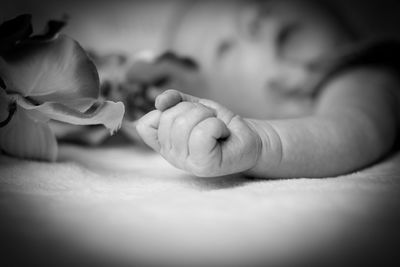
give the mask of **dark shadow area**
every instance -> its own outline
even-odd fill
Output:
[[[231,189],[232,188],[243,186],[250,183],[269,180],[274,180],[272,179],[267,179],[251,178],[246,176],[242,174],[234,174],[230,175],[216,177],[197,177],[191,176],[191,178],[188,177],[194,185],[202,190],[210,191],[215,190]]]

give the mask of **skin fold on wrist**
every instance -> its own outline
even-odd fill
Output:
[[[254,132],[257,137],[257,146],[258,150],[257,154],[258,156],[254,166],[248,170],[244,172],[244,174],[257,177],[264,176],[274,169],[278,168],[282,160],[283,154],[282,143],[279,135],[273,127],[269,122],[251,119],[245,119],[245,121]]]

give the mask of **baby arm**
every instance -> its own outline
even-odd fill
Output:
[[[334,176],[354,171],[374,162],[388,153],[393,147],[399,128],[399,95],[400,85],[395,75],[385,69],[373,68],[356,68],[342,73],[334,78],[327,84],[317,100],[316,108],[313,116],[288,120],[264,121],[256,121],[250,120],[254,125],[263,142],[261,155],[255,167],[248,171],[253,175],[275,177],[321,177]]]
[[[377,160],[388,152],[393,144],[398,130],[397,91],[398,81],[390,73],[371,68],[348,71],[330,82],[319,97],[314,115],[298,119],[267,121],[242,119],[224,107],[212,101],[197,98],[174,91],[167,91],[156,99],[156,110],[149,113],[140,120],[137,127],[139,133],[147,144],[157,151],[173,165],[199,176],[216,176],[239,172],[246,172],[251,175],[265,177],[319,177],[339,175],[358,169]]]

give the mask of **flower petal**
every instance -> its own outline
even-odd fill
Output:
[[[105,101],[94,106],[85,112],[81,112],[59,103],[49,102],[36,106],[21,97],[17,97],[16,100],[17,104],[33,113],[38,113],[50,119],[51,119],[77,125],[87,125],[102,124],[109,129],[111,133],[115,132],[121,125],[125,109],[122,102]]]
[[[83,112],[87,111],[90,107],[94,105],[98,100],[93,98],[78,98],[80,99],[70,100],[66,100],[62,101],[62,104],[72,109],[79,110],[77,111]]]
[[[16,111],[10,122],[5,126],[0,129],[0,149],[10,155],[22,158],[40,160],[55,161],[57,156],[57,149],[58,151],[57,143],[55,136],[51,131],[49,127],[45,122],[38,120],[21,107],[17,107]]]
[[[3,56],[0,60],[0,75],[3,79],[7,87],[7,92],[15,92],[27,96],[40,103],[47,101],[61,102],[66,101],[70,102],[80,98],[97,98],[99,94],[99,78],[96,68],[83,49],[77,42],[66,36],[62,35],[50,41],[42,41],[32,40],[21,43],[13,52]]]

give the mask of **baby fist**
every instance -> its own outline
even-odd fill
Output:
[[[205,99],[201,99],[172,90],[168,90],[156,98],[156,110],[151,111],[140,119],[137,125],[137,129],[144,142],[158,152],[173,165],[197,176],[218,176],[245,171],[253,167],[256,163],[260,154],[261,144],[260,137],[247,122],[218,103]]]

